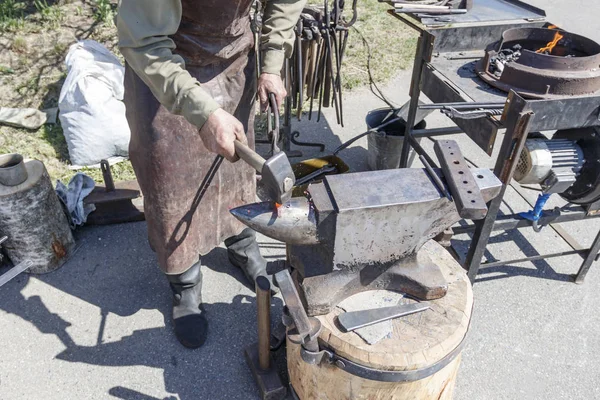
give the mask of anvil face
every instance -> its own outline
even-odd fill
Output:
[[[318,252],[323,262],[316,266],[310,256],[310,266],[301,267],[304,276],[317,275],[341,268],[372,263],[386,263],[416,252],[423,244],[460,219],[453,202],[444,197],[423,169],[399,169],[327,176],[323,182],[308,187],[308,198],[294,198],[292,202],[278,208],[271,203],[259,203],[246,205],[232,210],[234,216],[257,231],[296,247],[311,246],[310,253]],[[501,184],[491,171],[484,169],[473,170],[485,201],[489,201],[499,193]]]
[[[407,289],[403,286],[398,288],[398,276],[407,272],[431,281],[410,293],[421,298],[443,295],[445,282],[436,273],[427,256],[418,252],[422,245],[461,219],[454,204],[443,195],[424,169],[397,169],[389,170],[327,176],[322,183],[309,185],[306,198],[295,198],[288,207],[276,209],[273,203],[251,204],[232,210],[233,215],[257,231],[288,244],[288,258],[302,279],[302,289],[310,315],[326,312],[333,303],[333,298],[355,293],[379,282],[393,289]],[[484,199],[487,203],[499,193],[502,183],[487,169],[472,170]],[[423,293],[422,287],[430,288]]]

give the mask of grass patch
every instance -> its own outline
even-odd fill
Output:
[[[94,17],[96,21],[111,25],[113,24],[113,19],[115,14],[114,10],[114,6],[110,0],[95,0],[96,8],[94,12]]]
[[[371,52],[371,59],[370,64],[372,77],[376,83],[383,84],[398,74],[399,70],[405,69],[411,66],[416,51],[417,33],[395,19],[386,12],[391,7],[385,3],[381,3],[376,0],[360,0],[357,7],[358,18],[354,26],[350,29],[347,47],[342,65],[342,76],[344,88],[349,89],[368,85],[369,79],[367,68],[368,50],[361,37],[360,32],[368,42]],[[344,12],[345,18],[350,19],[352,15],[351,2],[346,2],[347,8]],[[318,6],[324,3],[320,0],[309,0],[309,4]]]
[[[48,24],[51,29],[58,29],[65,18],[65,15],[62,9],[57,5],[49,5],[47,0],[34,0],[35,7],[41,16],[41,18],[44,23]]]
[[[28,49],[28,44],[24,37],[18,36],[13,41],[10,49],[18,53],[27,53]]]
[[[45,165],[53,182],[57,179],[67,183],[77,171],[69,169],[68,152],[67,144],[61,126],[57,125],[45,125],[36,131],[31,131],[4,126],[0,127],[0,154],[9,153],[20,153],[26,158],[41,160]],[[119,181],[135,179],[135,175],[129,161],[111,166],[114,180]],[[101,170],[94,168],[86,168],[78,170],[90,176],[98,183],[103,182]]]
[[[2,0],[0,3],[0,32],[7,31],[11,32],[16,31],[23,28],[25,24],[25,19],[24,21],[23,14],[25,9],[25,5],[23,2],[19,2],[15,0]]]

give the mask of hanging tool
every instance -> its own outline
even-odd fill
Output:
[[[338,316],[338,321],[343,328],[348,332],[375,324],[381,322],[405,316],[424,311],[430,308],[430,302],[420,302],[422,303],[409,304],[405,304],[388,307],[384,307],[376,309],[365,310],[349,312],[344,312]]]

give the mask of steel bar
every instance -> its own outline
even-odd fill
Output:
[[[510,182],[529,132],[530,127],[534,114],[526,110],[527,102],[515,93],[511,91],[508,96],[510,104],[506,114],[506,124],[507,128],[493,173],[503,182],[500,194],[488,204],[488,212],[485,219],[477,222],[473,239],[468,251],[465,263],[469,278],[473,282],[478,272],[491,233],[507,188]]]
[[[412,130],[412,137],[416,138],[421,137],[439,136],[446,135],[450,135],[464,133],[463,129],[457,126],[452,127],[437,128],[427,129],[416,129]]]
[[[444,185],[439,177],[432,168],[431,166],[423,155],[422,154],[419,158],[422,164],[423,164],[429,175],[432,179],[437,187],[444,196],[450,200],[451,200],[451,198],[450,194]]]
[[[586,211],[581,207],[573,207],[566,210],[562,210],[560,215],[556,215],[542,216],[538,222],[539,225],[558,224],[568,222],[579,221],[581,220],[600,217],[600,214],[592,215],[587,215]],[[492,230],[495,231],[504,231],[532,226],[532,222],[519,216],[518,214],[511,214],[498,216]],[[463,226],[453,227],[453,234],[457,235],[475,231],[476,225],[473,224]]]
[[[595,261],[599,251],[600,251],[600,231],[594,241],[591,247],[587,253],[583,263],[580,267],[575,279],[575,283],[579,284],[583,283],[592,263]]]
[[[420,109],[442,109],[447,107],[451,107],[458,110],[463,109],[479,109],[477,108],[486,109],[491,109],[504,108],[505,103],[487,103],[465,102],[451,102],[447,103],[424,104],[419,106]]]
[[[504,261],[486,262],[481,264],[481,266],[488,267],[493,267],[524,262],[535,261],[546,259],[572,255],[583,255],[589,252],[589,249],[585,249],[583,250],[572,250],[542,255],[527,257],[519,259],[510,260]]]
[[[344,312],[338,316],[338,321],[343,328],[348,332],[365,327],[373,325],[377,323],[424,311],[430,308],[430,302],[420,302],[422,303],[404,304],[382,308],[348,312]]]
[[[410,107],[406,121],[405,138],[409,138],[412,134],[415,122],[419,104],[420,88],[421,79],[425,62],[429,62],[431,58],[434,38],[430,33],[423,31],[418,41],[415,60],[412,74],[412,78],[410,92]],[[408,159],[410,147],[410,140],[404,140],[400,162],[400,168],[406,168],[408,165]]]
[[[30,268],[33,264],[30,260],[27,260],[15,266],[8,271],[2,275],[0,277],[0,287],[1,287],[8,282],[17,276],[21,273]]]
[[[263,276],[258,276],[255,282],[257,309],[258,341],[258,347],[259,365],[262,370],[267,370],[270,366],[270,347],[271,325],[270,313],[271,301],[271,290],[269,280]]]

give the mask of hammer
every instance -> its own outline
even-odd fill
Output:
[[[265,188],[270,199],[280,204],[285,204],[290,200],[295,181],[295,176],[288,158],[284,152],[279,152],[266,160],[246,145],[235,139],[235,149],[238,156],[262,175],[261,183]]]

